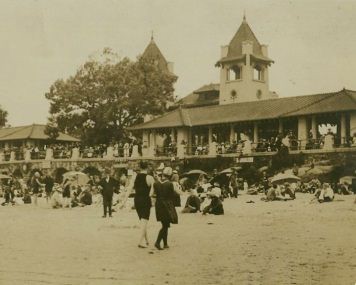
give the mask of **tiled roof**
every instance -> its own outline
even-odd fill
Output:
[[[0,129],[0,141],[4,141],[23,140],[27,139],[40,140],[47,140],[48,138],[44,131],[45,131],[46,126],[44,125],[33,124],[33,125],[17,127],[4,128]],[[79,142],[80,140],[69,135],[60,132],[59,135],[56,140],[59,141],[75,142]]]
[[[220,88],[220,84],[216,83],[212,83],[204,85],[198,89],[193,92],[196,93],[200,93],[214,91],[218,91],[219,93]]]
[[[211,125],[226,123],[254,121],[268,119],[272,119],[297,116],[302,115],[306,115],[356,110],[356,91],[352,91],[344,89],[339,92],[300,96],[265,100],[212,106],[191,108],[181,108],[173,111],[151,121],[132,127],[137,130],[141,129],[162,128],[169,127]],[[189,123],[187,123],[187,117],[189,117]]]
[[[211,83],[209,84],[203,85],[203,86],[194,91],[190,94],[184,97],[178,101],[179,106],[180,105],[187,106],[193,106],[195,107],[200,106],[215,105],[219,103],[219,93],[220,85],[218,84]],[[209,97],[203,96],[200,95],[205,93],[209,93]]]
[[[168,68],[168,64],[165,58],[158,47],[152,37],[151,40],[142,55],[143,58],[152,59],[156,61],[160,69],[164,71],[169,72]]]
[[[265,61],[272,62],[272,60],[268,58],[263,55],[261,45],[248,24],[245,18],[234,36],[230,42],[228,48],[228,52],[226,57],[220,59],[220,62],[225,62],[231,60],[238,60],[243,58],[242,48],[242,44],[244,41],[248,41],[252,42],[253,48],[252,55],[257,59],[263,60]]]

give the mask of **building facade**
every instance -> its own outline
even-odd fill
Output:
[[[276,93],[269,90],[269,69],[274,62],[268,57],[267,46],[260,44],[244,17],[238,30],[228,45],[222,47],[221,56],[216,65],[220,70],[220,84],[210,84],[203,86],[181,100],[178,108],[160,117],[132,127],[131,130],[142,134],[143,142],[143,156],[147,157],[162,156],[172,156],[185,157],[193,155],[202,155],[215,156],[219,154],[246,155],[253,153],[265,153],[275,151],[277,146],[282,143],[288,146],[293,151],[333,151],[339,148],[348,148],[356,145],[356,139],[354,135],[356,131],[356,91],[344,89],[336,92],[292,97],[279,97]]]

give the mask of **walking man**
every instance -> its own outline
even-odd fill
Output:
[[[112,218],[112,201],[114,192],[118,189],[119,185],[118,181],[112,177],[111,176],[111,170],[109,169],[105,169],[105,177],[101,179],[99,183],[99,187],[101,191],[101,193],[103,197],[103,206],[104,212],[103,217],[104,219],[107,215],[108,212],[110,218],[111,216]]]

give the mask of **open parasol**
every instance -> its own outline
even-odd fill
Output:
[[[63,174],[63,178],[64,180],[68,179],[72,179],[73,180],[71,183],[71,184],[78,185],[82,186],[87,184],[89,180],[89,179],[88,175],[82,172],[74,171],[70,171]]]
[[[241,170],[243,168],[239,166],[235,166],[237,167],[232,167],[225,169],[219,173],[222,174],[230,174],[234,172],[235,171]]]
[[[292,174],[280,173],[271,178],[271,183],[276,184],[282,184],[286,182],[293,183],[293,182],[297,182],[301,180],[300,178]]]

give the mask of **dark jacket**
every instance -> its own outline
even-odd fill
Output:
[[[47,193],[51,193],[54,185],[54,179],[50,176],[46,176],[44,179],[43,183],[45,184],[45,192]]]
[[[100,180],[99,185],[102,187],[101,192],[104,198],[111,198],[113,197],[113,193],[116,192],[119,186],[119,184],[117,180],[111,177],[110,177],[108,182],[106,181],[106,177],[105,177]]]
[[[176,210],[174,204],[175,195],[173,183],[169,181],[162,182],[164,183],[156,182],[154,185],[154,189],[156,197],[156,201],[155,205],[156,215],[157,221],[170,223],[177,224],[178,222],[178,218]]]

